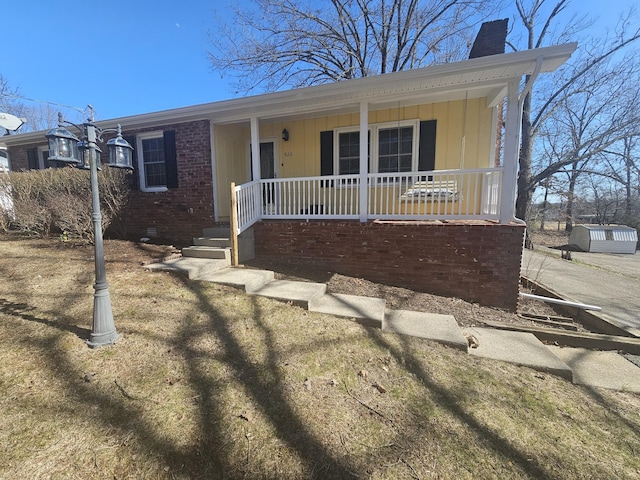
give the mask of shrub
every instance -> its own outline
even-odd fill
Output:
[[[12,172],[0,179],[0,188],[10,192],[12,202],[6,202],[8,206],[0,203],[1,214],[5,223],[15,229],[34,234],[46,236],[54,229],[69,233],[71,236],[93,242],[92,198],[91,194],[89,172],[69,167],[54,169],[35,170],[24,172]],[[125,171],[105,168],[102,172],[98,172],[99,188],[103,231],[126,206],[130,193]]]

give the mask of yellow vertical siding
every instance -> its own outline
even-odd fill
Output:
[[[486,108],[486,100],[481,98],[369,111],[369,124],[375,124],[406,120],[437,120],[436,147],[436,169],[473,169],[493,166],[492,131],[495,127],[492,122],[492,108]],[[359,113],[348,114],[260,124],[260,139],[275,138],[277,143],[279,178],[314,176],[320,175],[320,132],[343,127],[359,127]],[[244,183],[251,177],[247,169],[250,135],[249,123],[240,124],[215,126],[215,145],[217,164],[216,174],[221,200],[219,204],[221,217],[228,216],[227,198],[230,182]],[[281,138],[284,127],[289,131],[289,141],[285,142]]]

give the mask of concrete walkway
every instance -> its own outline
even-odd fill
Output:
[[[615,353],[605,356],[585,354],[586,350],[573,348],[551,349],[538,340],[533,334],[486,328],[460,328],[453,316],[411,311],[386,309],[385,301],[378,298],[326,293],[326,285],[306,282],[275,280],[273,272],[258,270],[226,267],[211,260],[191,258],[182,258],[145,266],[148,270],[168,270],[186,273],[191,279],[214,282],[243,289],[247,294],[264,296],[282,301],[291,302],[309,310],[351,319],[369,327],[380,328],[386,331],[423,338],[449,346],[479,357],[512,363],[559,376],[573,382],[592,387],[619,389],[640,393],[640,368]]]

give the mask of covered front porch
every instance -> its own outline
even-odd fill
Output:
[[[417,290],[452,296],[515,310],[525,225],[514,214],[522,102],[537,74],[557,69],[577,47],[572,44],[487,57],[421,69],[266,95],[212,118],[213,158],[215,177],[215,220],[231,223],[232,236],[253,235],[256,256],[290,264],[307,265]]]
[[[532,82],[539,73],[555,70],[570,56],[576,46],[570,44],[479,58],[461,62],[254,97],[250,106],[238,101],[234,109],[216,113],[211,120],[214,177],[214,217],[216,221],[233,221],[235,234],[239,234],[257,222],[265,220],[356,220],[363,222],[374,220],[474,220],[508,224],[514,221],[516,184],[522,102]],[[228,201],[231,184],[233,205]]]

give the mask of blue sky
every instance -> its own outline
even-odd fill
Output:
[[[30,2],[26,0],[4,1],[0,8],[4,43],[0,57],[0,72],[12,87],[19,89],[21,95],[28,98],[81,108],[91,103],[96,111],[96,119],[107,119],[232,98],[236,96],[230,84],[230,79],[211,69],[205,53],[209,47],[208,32],[216,30],[215,13],[228,12],[228,5],[248,0],[176,0],[90,2],[86,0],[70,0],[63,2]],[[590,12],[599,19],[598,25],[613,24],[620,12],[632,4],[634,0],[573,0],[573,8],[578,13]],[[61,109],[65,114],[74,110]]]

